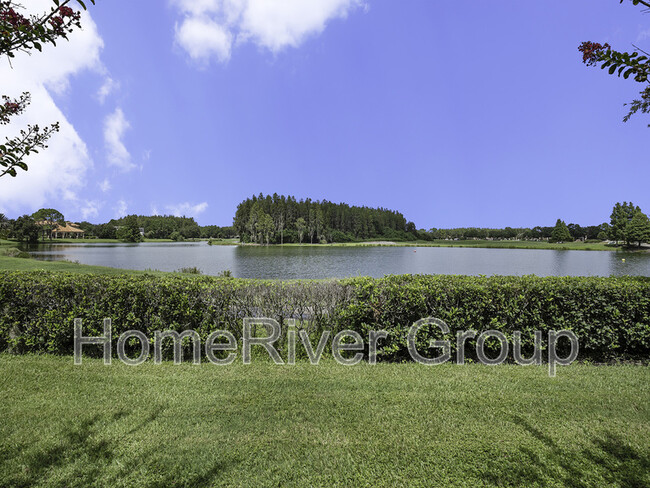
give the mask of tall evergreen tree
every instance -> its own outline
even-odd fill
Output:
[[[618,201],[612,211],[610,225],[610,238],[615,241],[625,241],[629,246],[630,242],[626,238],[626,231],[628,223],[631,221],[637,211],[641,211],[639,207],[635,207],[632,202],[623,202],[622,206]]]
[[[551,242],[563,242],[572,241],[572,237],[570,232],[565,222],[560,219],[558,219],[554,228],[551,235]]]

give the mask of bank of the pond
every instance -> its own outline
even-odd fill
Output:
[[[104,275],[163,275],[168,273],[155,270],[144,271],[114,268],[101,266],[85,265],[76,262],[64,261],[42,261],[34,259],[19,258],[2,256],[0,252],[0,271],[35,271],[58,272],[63,272],[79,274]]]
[[[586,242],[578,241],[574,242],[554,243],[543,241],[487,240],[444,240],[424,241],[420,240],[412,241],[376,241],[366,241],[322,244],[305,242],[301,243],[271,244],[270,247],[384,247],[388,246],[405,247],[446,247],[504,249],[537,249],[560,250],[607,251],[615,251],[620,250],[644,252],[650,250],[647,246],[640,248],[634,246],[627,248],[610,244],[605,241],[601,242]],[[70,244],[87,245],[100,244],[117,244],[123,242],[116,239],[57,239],[50,241],[39,241],[39,244]],[[236,239],[190,239],[184,242],[209,242],[213,245],[224,246],[259,246],[261,244],[241,243]],[[175,241],[168,239],[145,239],[144,242],[170,243]],[[15,241],[0,240],[0,246],[5,245],[17,246],[22,244]]]
[[[584,242],[580,241],[563,243],[552,243],[545,241],[521,241],[505,240],[501,241],[491,240],[446,240],[424,241],[419,240],[415,241],[362,241],[356,242],[319,244],[305,243],[270,244],[271,247],[391,247],[434,247],[467,248],[508,249],[537,249],[560,250],[605,251],[616,251],[625,249],[621,246],[610,245],[605,242]],[[632,247],[624,250],[647,252],[647,248],[639,249]],[[260,246],[260,244],[243,243],[242,246]]]

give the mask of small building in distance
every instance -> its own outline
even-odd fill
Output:
[[[55,223],[51,231],[51,239],[83,239],[86,233],[75,224],[71,222],[65,222],[63,223]],[[43,221],[41,222],[37,222],[37,224],[42,226],[47,225],[51,225],[47,222]]]

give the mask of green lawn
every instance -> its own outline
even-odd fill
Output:
[[[166,273],[159,271],[140,271],[97,266],[85,265],[67,261],[57,261],[49,262],[33,259],[13,258],[0,255],[0,270],[7,271],[35,271],[39,270],[50,271],[59,271],[86,274],[95,274],[112,275],[127,274],[131,275],[148,274],[160,275]]]
[[[70,357],[0,356],[0,487],[36,486],[77,487],[96,486],[241,486],[310,486],[581,487],[650,487],[650,370],[646,367],[600,367],[579,365],[560,369],[556,379],[549,378],[545,367],[442,366],[431,368],[410,364],[345,367],[336,364],[277,366],[264,362],[224,367],[163,364],[131,368],[123,365],[103,366],[99,361],[84,359],[84,365],[75,368]]]

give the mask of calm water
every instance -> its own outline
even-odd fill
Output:
[[[198,267],[204,274],[215,275],[228,269],[238,278],[294,279],[368,276],[379,277],[389,274],[535,275],[542,276],[573,276],[650,275],[650,252],[637,253],[581,251],[529,250],[460,248],[359,247],[262,247],[208,246],[206,242],[195,243],[92,244],[80,245],[64,244],[42,245],[30,250],[37,259],[51,260],[65,259],[86,264],[139,270],[152,269],[163,271],[174,271],[184,267]]]

